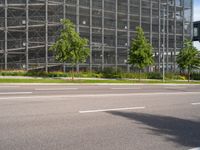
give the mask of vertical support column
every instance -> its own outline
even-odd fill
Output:
[[[153,10],[152,6],[153,8],[153,5],[152,0],[150,0],[150,42],[152,45],[152,28],[153,24],[152,26],[153,21],[152,23],[153,19],[152,21],[153,17],[152,15],[154,14],[152,14],[153,12],[152,8]]]
[[[77,0],[76,9],[76,30],[79,34],[80,30],[79,25],[80,20],[79,16],[80,18],[79,13],[80,9],[79,11],[79,4],[80,6],[79,0]],[[77,64],[76,69],[77,72],[79,72],[79,64]]]
[[[177,46],[176,41],[177,43],[176,36],[176,27],[177,29],[176,22],[176,3],[174,0],[174,15],[175,13],[174,18],[174,73],[176,70],[176,56],[177,50]]]
[[[153,22],[152,17],[153,13],[152,15],[153,11],[153,7],[152,9],[153,5],[152,0],[150,0],[150,42],[152,46],[152,34],[153,36],[152,29],[152,20]],[[148,69],[149,73],[151,70],[151,66],[149,66]]]
[[[162,67],[163,73],[162,71],[163,75],[162,74],[163,77],[163,83],[165,80],[165,56],[166,50],[165,52],[165,47],[166,39],[165,41],[166,37],[166,22],[165,24],[166,18],[166,9],[164,5],[163,16],[163,27],[162,31],[163,37],[163,43],[162,45],[163,49],[162,55],[163,54],[162,58],[163,56],[162,61]]]
[[[105,54],[104,56],[105,49],[104,44],[105,46],[104,41],[105,43],[104,38],[104,16],[105,18],[104,14],[105,16],[104,11],[104,4],[105,4],[104,0],[102,0],[102,70],[104,70],[104,58]]]
[[[30,70],[29,69],[29,0],[26,0],[26,71]]]
[[[7,50],[8,42],[8,25],[7,21],[8,23],[7,17],[8,11],[8,7],[7,0],[5,0],[5,31],[4,29],[5,35],[5,42],[4,57],[4,66],[5,64],[4,69],[7,70],[8,68],[8,64],[7,66],[8,58],[7,60],[8,52],[8,48]]]
[[[159,32],[158,37],[159,35],[159,40],[158,47],[159,45],[158,54],[158,68],[160,73],[161,71],[161,0],[159,0],[158,4],[159,6],[158,10],[159,8]]]
[[[140,10],[139,15],[139,20],[140,18],[139,22],[139,26],[142,27],[142,0],[138,0],[140,1],[139,4],[140,2],[139,7],[139,12]]]
[[[191,33],[191,39],[193,39],[193,33],[194,35],[193,30],[194,32],[193,27],[194,29],[193,25],[193,21],[194,11],[194,0],[191,0],[191,7],[190,5],[191,9],[191,13],[190,20],[191,31],[190,35]],[[200,41],[199,40],[199,42],[200,42]]]
[[[92,39],[93,41],[92,34],[92,25],[93,21],[92,16],[92,7],[93,3],[92,5],[92,0],[90,0],[90,71],[92,71],[92,63],[93,59],[92,56]]]
[[[63,19],[66,19],[66,4],[65,0],[63,0]],[[66,72],[66,63],[64,61],[63,66],[63,72]]]
[[[118,64],[118,0],[116,0],[115,7],[115,66],[117,72]]]
[[[183,42],[184,44],[185,36],[184,28],[185,22],[185,18],[184,20],[185,12],[185,5],[183,0],[182,3],[183,13],[182,11],[183,23],[182,21],[183,25],[182,33],[183,35]]]
[[[48,0],[45,0],[45,71],[48,72]]]
[[[167,23],[166,28],[166,40],[167,38],[166,43],[166,70],[168,73],[169,67],[168,69],[169,63],[169,14],[168,16],[169,10],[169,0],[167,0],[166,13],[165,12],[166,17],[167,21],[166,19],[166,25]]]
[[[130,0],[127,0],[127,8],[128,6],[127,13],[127,63],[129,59],[129,54],[131,42],[130,35]],[[127,64],[127,71],[130,72],[130,66],[131,65]]]
[[[63,19],[66,19],[66,2],[67,1],[63,0]]]
[[[79,34],[79,0],[77,0],[76,7],[76,30]]]

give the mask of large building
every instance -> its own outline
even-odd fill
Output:
[[[140,25],[144,30],[146,36],[152,44],[154,48],[155,63],[155,68],[158,69],[162,68],[163,56],[165,61],[165,68],[168,70],[176,70],[176,55],[182,47],[184,39],[192,37],[192,24],[193,0],[0,0],[0,69],[44,69],[46,70],[63,66],[54,60],[54,56],[48,49],[56,39],[60,29],[62,28],[60,24],[60,19],[65,18],[71,19],[76,25],[76,28],[82,37],[86,37],[90,42],[91,55],[87,62],[79,65],[80,69],[92,69],[96,70],[108,67],[116,67],[129,71],[130,67],[127,63],[128,55],[128,51],[131,41],[135,36],[135,28]],[[66,70],[71,66],[66,62]]]

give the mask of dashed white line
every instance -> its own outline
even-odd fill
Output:
[[[54,98],[77,98],[94,97],[115,97],[124,96],[122,97],[127,96],[149,96],[166,95],[200,95],[200,92],[173,92],[171,93],[137,93],[121,94],[84,94],[76,95],[78,94],[74,95],[53,95],[43,96],[45,95],[38,96],[34,96],[18,97],[4,97],[0,98],[0,100],[19,99],[35,99],[40,98],[38,99],[45,98],[49,98],[47,99]]]
[[[200,105],[200,102],[196,103],[192,103],[192,105]]]
[[[134,88],[110,88],[113,90],[131,90],[142,89],[138,87],[139,88],[136,87]]]
[[[136,107],[122,108],[106,109],[92,110],[80,111],[78,112],[82,114],[87,113],[94,113],[103,112],[116,111],[129,110],[135,110],[144,109],[147,107],[142,106],[144,107]]]
[[[198,148],[188,149],[191,150],[200,150],[200,147],[196,147]]]
[[[19,86],[0,86],[0,88],[17,88],[21,86]]]
[[[34,92],[1,92],[0,95],[11,95],[24,94],[32,94]]]
[[[47,88],[45,89],[35,89],[35,91],[54,91],[67,90],[78,90],[78,88]]]

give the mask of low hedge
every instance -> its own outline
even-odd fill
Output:
[[[140,74],[136,72],[132,73],[129,73],[123,72],[119,70],[116,71],[115,69],[111,68],[105,68],[105,70],[101,72],[80,72],[76,73],[75,71],[74,75],[75,77],[90,78],[108,78],[123,79],[127,78],[128,79],[139,79]],[[40,71],[27,71],[29,72],[23,71],[0,71],[0,76],[21,76],[40,77],[55,77],[53,78],[60,77],[71,77],[73,73],[69,72],[66,73],[62,72],[50,72],[48,73]],[[141,78],[144,79],[158,79],[158,80],[162,79],[162,73],[156,72],[151,72],[149,73],[141,73]],[[187,75],[183,75],[172,73],[165,73],[167,74],[165,76],[167,80],[187,80]],[[192,73],[191,75],[191,79],[194,80],[200,80],[200,73]]]
[[[191,79],[194,80],[200,80],[200,72],[195,72],[197,73],[192,73],[191,75]]]

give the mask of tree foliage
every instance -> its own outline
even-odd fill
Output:
[[[62,29],[58,38],[55,43],[54,43],[50,49],[51,51],[52,49],[55,53],[56,60],[63,63],[68,62],[70,62],[72,65],[73,66],[79,63],[81,63],[85,62],[88,57],[90,52],[89,48],[87,48],[88,44],[88,40],[80,37],[79,33],[77,33],[75,29],[75,25],[68,19],[64,19],[60,21],[63,26],[63,29]]]
[[[144,35],[143,29],[141,27],[137,27],[136,29],[137,33],[136,34],[136,38],[132,41],[129,54],[129,58],[128,62],[133,66],[138,68],[140,71],[146,67],[147,67],[153,64],[154,62],[152,50],[153,49],[151,45],[147,40]]]
[[[180,69],[183,71],[187,70],[188,72],[188,77],[190,77],[191,71],[195,69],[198,69],[200,66],[200,53],[193,45],[192,41],[188,40],[187,39],[184,43],[184,47],[183,48],[180,52],[177,57],[177,63]]]

